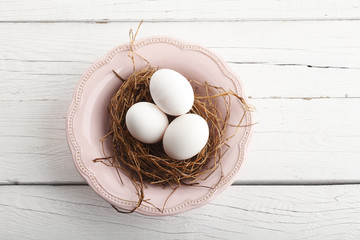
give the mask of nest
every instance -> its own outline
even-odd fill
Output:
[[[213,86],[207,83],[203,83],[192,80],[191,83],[194,88],[195,96],[194,104],[190,112],[197,114],[204,118],[207,122],[209,126],[209,140],[203,149],[195,156],[186,160],[176,160],[167,156],[163,149],[162,143],[152,144],[146,144],[139,141],[132,136],[126,128],[125,117],[128,110],[131,106],[138,102],[153,102],[149,89],[149,85],[151,77],[158,68],[149,66],[142,69],[135,71],[125,80],[115,73],[120,78],[124,81],[121,86],[112,98],[108,107],[109,113],[110,128],[108,134],[101,139],[104,147],[105,140],[110,140],[112,144],[113,150],[110,156],[94,159],[94,162],[101,162],[112,167],[115,167],[122,183],[120,171],[131,179],[139,197],[137,206],[131,212],[138,208],[144,200],[144,188],[149,184],[155,184],[172,187],[174,192],[181,185],[198,185],[201,180],[205,180],[209,176],[219,167],[221,167],[221,158],[228,148],[227,142],[231,137],[235,135],[245,115],[245,113],[236,125],[232,125],[228,122],[230,115],[230,97],[235,96],[241,101],[246,110],[249,110],[243,98],[230,91],[226,91],[222,88]],[[218,105],[217,98],[221,98],[225,107],[225,111],[221,111]],[[205,95],[201,96],[197,94],[199,87]],[[233,128],[232,134],[226,134],[229,127]],[[169,116],[170,121],[174,118]],[[222,177],[222,173],[219,181],[219,183]]]

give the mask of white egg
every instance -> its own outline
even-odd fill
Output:
[[[192,107],[194,102],[194,93],[191,85],[187,79],[182,75],[174,70],[168,69],[160,69],[153,74],[150,81],[150,93],[155,103],[161,110],[170,115],[177,116],[187,113]]]
[[[199,153],[207,143],[209,136],[209,128],[207,123],[201,116],[194,114],[186,114],[176,118],[176,119],[171,122],[165,132],[163,139],[163,146],[166,153],[169,157],[179,160],[184,160],[192,157]]]
[[[147,102],[139,102],[130,107],[126,114],[126,126],[129,131],[133,137],[142,142],[150,144],[158,142],[162,139],[165,131],[169,124],[168,120],[167,115],[158,108],[155,104]]]

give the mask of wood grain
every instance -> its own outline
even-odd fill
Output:
[[[3,239],[143,239],[262,239],[349,239],[358,239],[360,235],[360,189],[358,185],[338,186],[232,186],[212,202],[198,209],[175,216],[161,218],[143,216],[136,214],[123,215],[118,213],[87,186],[73,186],[69,187],[57,186],[0,186],[0,209],[3,217],[0,218],[0,231]]]
[[[289,99],[334,98],[356,98],[360,97],[360,69],[317,68],[304,66],[297,66],[262,64],[245,64],[229,63],[230,67],[238,74],[244,85],[246,94],[253,99],[265,99],[272,98]],[[15,61],[0,60],[4,67],[0,71],[2,75],[2,86],[0,89],[0,101],[68,101],[72,96],[76,83],[80,80],[82,75],[92,63],[84,60],[84,62],[77,61],[63,62],[54,60],[24,61],[13,60]]]
[[[360,163],[360,124],[360,0],[279,1],[275,0],[180,1],[152,0],[142,1],[96,0],[92,1],[78,0],[67,1],[55,0],[8,1],[0,0],[0,226],[1,239],[244,239],[359,239],[360,235]],[[72,163],[72,157],[65,141],[65,117],[75,85],[89,66],[113,47],[128,41],[128,29],[136,28],[140,19],[146,20],[140,31],[140,37],[165,34],[204,45],[224,58],[241,78],[251,102],[256,106],[254,133],[248,154],[233,185],[211,203],[201,208],[172,217],[156,218],[137,215],[122,215],[117,213],[89,187],[64,184],[85,184]]]
[[[360,34],[357,30],[360,25],[360,21],[337,21],[277,22],[231,22],[197,23],[187,22],[183,23],[173,22],[158,23],[154,22],[145,22],[142,26],[139,37],[165,34],[201,44],[213,49],[229,62],[251,63],[258,64],[293,64],[317,67],[359,68]],[[2,35],[0,39],[2,54],[1,59],[29,61],[67,61],[92,62],[117,45],[128,42],[128,32],[130,28],[136,28],[139,23],[130,23],[116,22],[105,24],[81,23],[56,23],[52,24],[44,23],[1,23],[0,28]]]
[[[260,22],[210,23],[144,23],[139,37],[166,33],[170,35],[200,43],[222,56],[239,75],[245,85],[247,94],[254,98],[285,98],[360,97],[360,34],[358,30],[360,21],[341,21],[337,22]],[[0,91],[0,100],[68,100],[76,83],[89,66],[115,46],[128,41],[128,29],[137,25],[130,23],[89,24],[81,23],[59,23],[53,24],[27,23],[7,24],[1,23],[0,30],[3,34],[0,37],[0,71],[2,78],[2,87]]]
[[[256,126],[251,149],[235,183],[247,184],[292,183],[330,183],[359,182],[358,172],[360,167],[357,163],[359,138],[359,114],[360,80],[360,32],[356,30],[360,21],[293,22],[233,22],[195,23],[191,22],[145,23],[141,31],[141,37],[165,32],[176,37],[191,36],[191,40],[209,47],[227,60],[243,81],[248,95],[257,108],[260,124]],[[21,183],[83,183],[82,179],[75,170],[65,139],[64,124],[69,103],[76,83],[92,62],[103,55],[114,46],[127,41],[127,30],[137,24],[125,23],[93,24],[87,23],[1,23],[0,52],[0,69],[2,76],[2,86],[0,90],[1,128],[0,182],[4,184]],[[212,38],[209,33],[217,32]]]
[[[185,0],[175,4],[171,1],[162,0],[158,1],[127,1],[109,0],[105,1],[99,0],[92,1],[80,0],[67,1],[55,0],[48,1],[40,0],[24,1],[15,0],[11,1],[2,1],[0,11],[0,21],[97,21],[101,22],[116,21],[136,21],[143,19],[150,21],[211,21],[278,20],[305,20],[312,19],[321,20],[360,19],[359,11],[360,3],[358,0],[352,0],[338,1],[334,0],[328,1],[323,0],[315,1],[307,1],[295,0],[287,1],[265,0],[245,0],[241,1],[233,0],[224,1],[220,3],[216,0],[198,1]]]
[[[360,165],[358,163],[360,152],[358,148],[360,144],[360,111],[360,98],[344,98],[334,99],[252,99],[251,103],[255,105],[257,110],[254,114],[254,119],[260,123],[255,125],[249,153],[238,175],[236,183],[241,184],[298,183],[332,183],[359,182]],[[15,183],[82,183],[83,181],[74,168],[71,155],[65,140],[65,117],[71,96],[65,101],[1,101],[1,108],[3,113],[0,118],[0,182],[4,184]]]

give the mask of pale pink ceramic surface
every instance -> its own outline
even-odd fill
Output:
[[[66,127],[68,143],[72,152],[75,165],[80,173],[97,193],[108,202],[123,209],[132,209],[137,200],[134,188],[129,179],[122,175],[123,185],[121,183],[114,169],[92,161],[95,157],[103,157],[101,144],[99,139],[107,133],[108,123],[107,107],[111,97],[121,85],[121,81],[113,74],[112,69],[116,70],[123,77],[129,76],[133,70],[131,61],[128,56],[129,44],[124,44],[112,50],[103,58],[99,60],[89,68],[76,87],[67,118]],[[150,37],[136,41],[134,45],[136,52],[148,60],[154,66],[176,70],[189,79],[200,81],[206,81],[215,86],[221,86],[226,89],[230,89],[246,99],[241,83],[225,62],[212,52],[196,44],[188,43],[169,37]],[[230,147],[222,159],[224,177],[218,185],[213,189],[198,187],[182,186],[173,193],[167,202],[163,213],[159,212],[156,208],[146,203],[142,204],[136,211],[148,215],[164,216],[180,213],[203,205],[231,184],[242,163],[251,131],[251,112],[246,112],[242,125],[248,126],[239,129],[234,137],[229,141]],[[155,205],[161,208],[167,197],[173,189],[150,185],[145,191],[145,198]],[[236,124],[244,113],[244,109],[238,100],[232,98],[232,102],[230,122]],[[215,186],[220,176],[219,168],[207,179],[200,184],[205,186]],[[140,68],[145,66],[145,62],[137,58],[135,67]],[[111,146],[106,146],[108,150]]]

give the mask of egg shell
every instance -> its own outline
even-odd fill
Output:
[[[140,102],[131,106],[128,110],[126,114],[126,126],[131,135],[140,141],[146,143],[150,144],[159,142],[162,138],[167,127],[168,127],[169,123],[168,119],[166,114],[159,109],[155,104],[147,102]]]
[[[170,115],[177,116],[187,113],[192,107],[194,102],[194,93],[191,85],[187,79],[182,75],[174,70],[168,69],[160,69],[152,75],[150,82],[150,92],[151,96],[155,103],[161,110]]]
[[[209,128],[207,123],[201,116],[194,114],[186,114],[176,118],[176,119],[171,122],[165,132],[163,139],[163,146],[166,153],[169,157],[179,160],[184,160],[192,157],[199,153],[207,143],[209,136]]]

